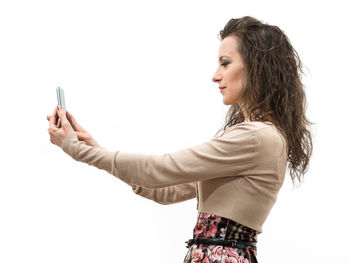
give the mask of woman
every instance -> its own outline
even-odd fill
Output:
[[[237,19],[231,19],[220,33],[219,64],[212,80],[218,84],[225,105],[232,105],[228,111],[223,133],[207,142],[174,152],[161,155],[128,153],[117,151],[112,152],[100,147],[88,132],[82,128],[69,112],[55,109],[52,115],[47,117],[50,122],[49,127],[50,141],[60,147],[74,159],[105,170],[130,185],[135,193],[161,204],[171,204],[197,197],[198,219],[193,231],[193,239],[187,240],[188,251],[183,262],[257,262],[257,235],[262,232],[262,226],[275,202],[284,180],[287,162],[289,162],[290,175],[294,183],[297,177],[300,183],[307,169],[312,150],[312,138],[305,125],[312,124],[305,118],[305,95],[299,73],[303,71],[300,59],[284,33],[276,26],[267,25],[252,17],[247,16]],[[57,124],[58,116],[62,124],[62,128]]]

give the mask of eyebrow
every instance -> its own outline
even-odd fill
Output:
[[[222,61],[223,57],[231,58],[228,56],[224,55],[220,57],[219,60],[220,61]]]

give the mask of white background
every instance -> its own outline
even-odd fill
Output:
[[[223,123],[228,106],[224,105],[218,87],[211,79],[216,67],[220,42],[217,35],[229,19],[249,15],[281,28],[288,36],[305,66],[306,74],[303,78],[307,96],[307,116],[313,122],[314,150],[304,184],[294,191],[288,173],[284,185],[258,239],[258,260],[263,263],[284,262],[346,262],[349,232],[349,181],[349,102],[349,21],[345,1],[152,1],[66,1],[0,1],[0,63],[1,113],[0,220],[0,262],[61,262],[182,262],[187,250],[184,242],[191,237],[197,215],[195,199],[172,205],[164,206],[135,195],[129,186],[106,172],[75,161],[49,140],[47,115],[51,114],[56,104],[56,87],[61,86],[65,90],[67,108],[101,145],[107,149],[141,153],[163,153],[177,150],[210,140]]]

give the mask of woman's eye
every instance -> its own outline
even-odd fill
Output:
[[[228,65],[230,63],[228,62],[223,62],[221,65],[224,67]]]

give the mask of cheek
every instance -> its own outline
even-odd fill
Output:
[[[234,72],[234,73],[230,75],[227,82],[228,86],[232,89],[241,89],[241,88],[243,85],[243,79],[240,73]]]
[[[237,71],[231,71],[227,76],[227,85],[226,94],[224,91],[225,102],[229,104],[237,103],[239,101],[243,87],[244,83],[244,75],[243,75],[241,70]]]
[[[237,70],[233,72],[232,73],[230,77],[229,82],[232,86],[234,88],[238,90],[241,90],[243,88],[245,77],[242,70]]]
[[[241,88],[234,85],[230,87],[229,88],[226,93],[227,97],[232,98],[230,99],[237,100],[239,97],[241,92]]]

